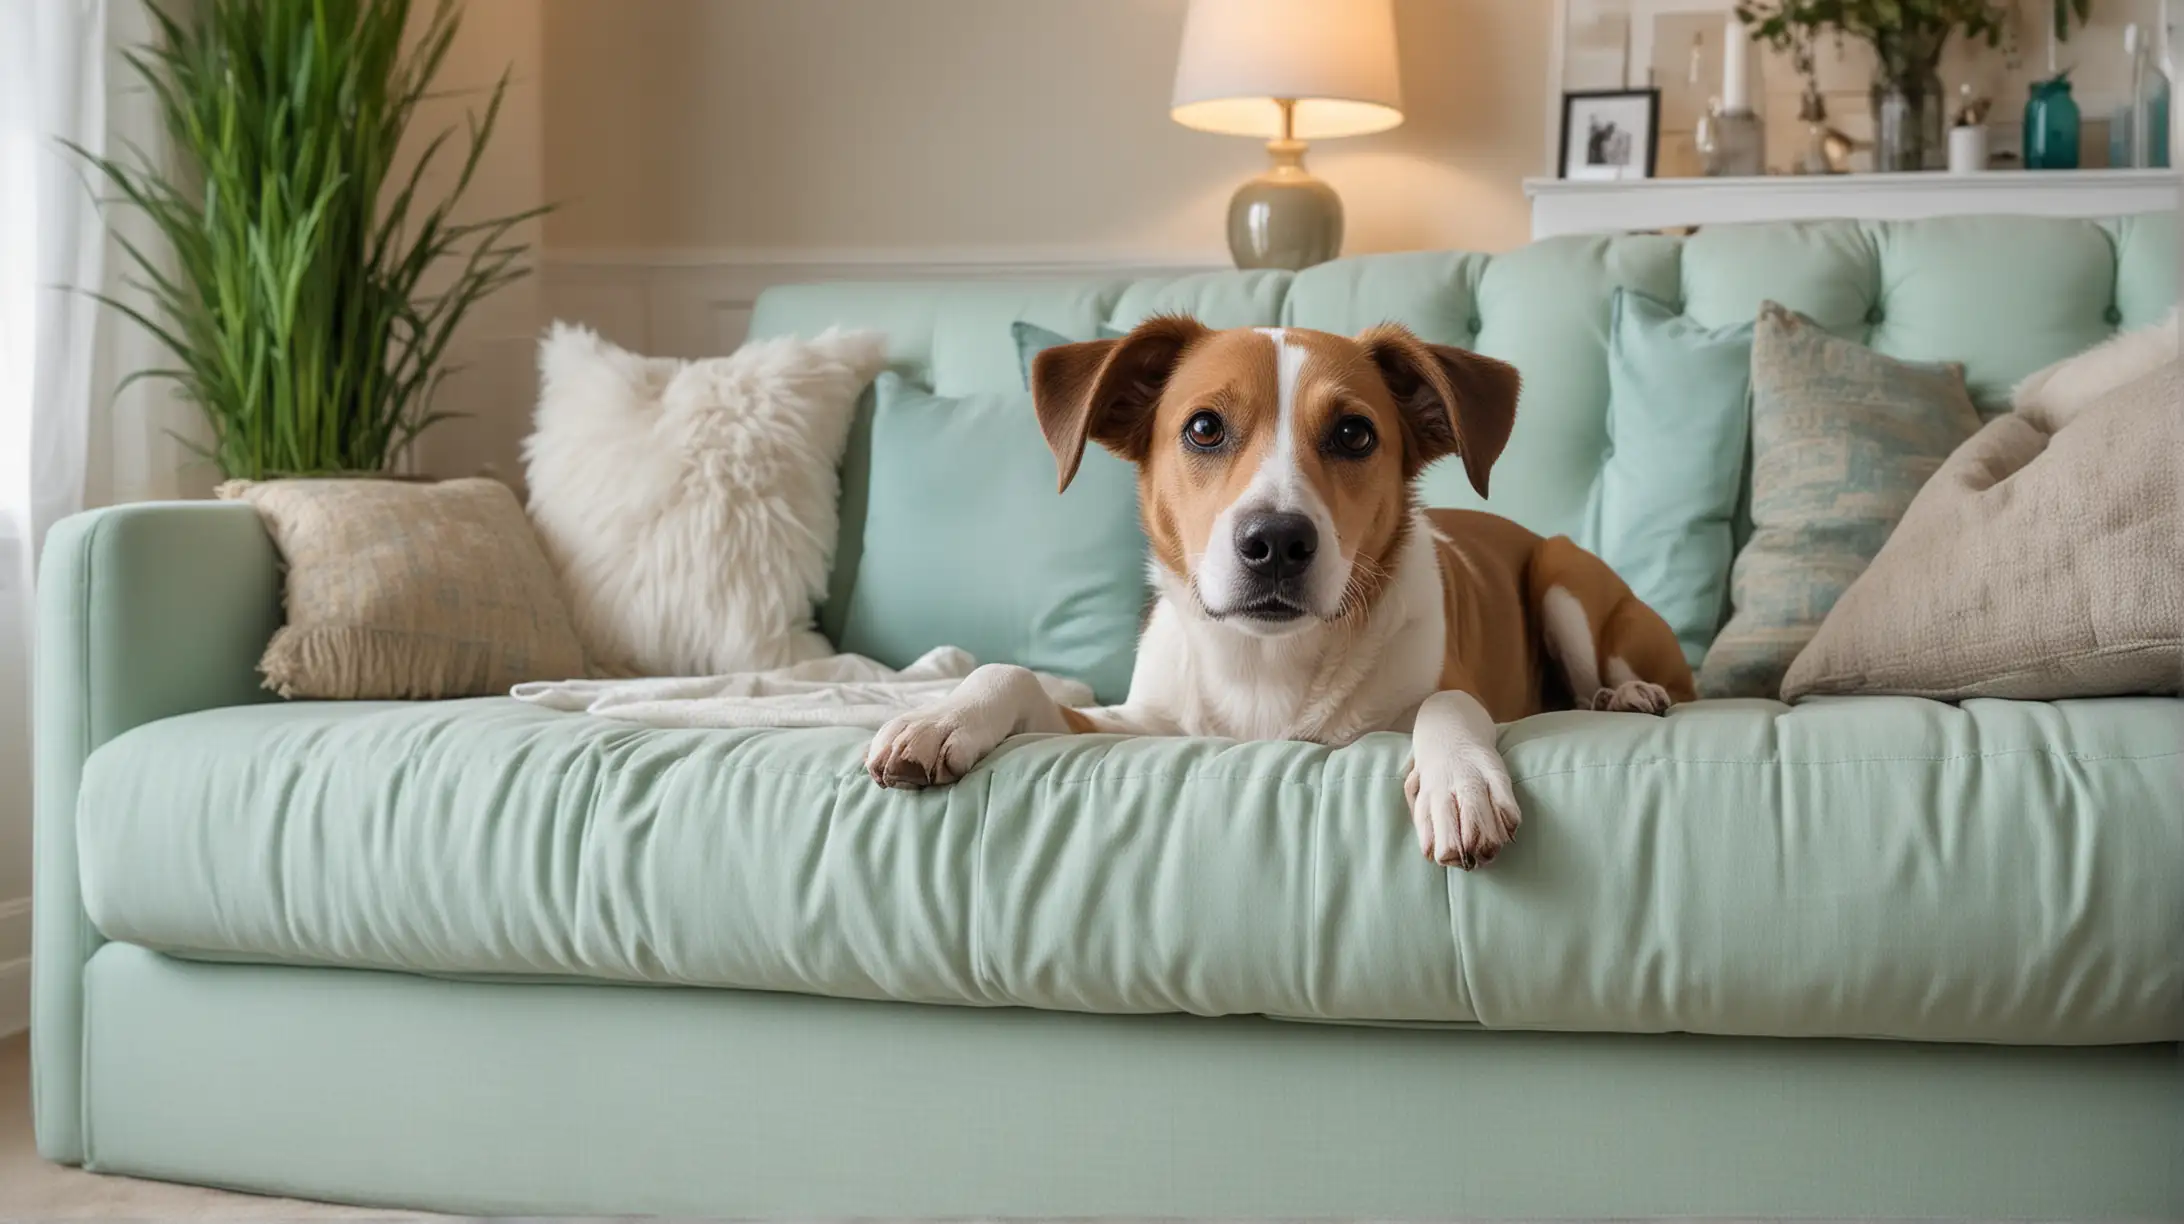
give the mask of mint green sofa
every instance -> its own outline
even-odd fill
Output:
[[[734,1215],[1713,1216],[2184,1217],[2184,706],[2179,700],[1699,702],[1662,719],[1570,712],[1505,726],[1501,740],[1529,819],[1512,853],[1472,875],[1420,862],[1399,799],[1405,741],[1378,735],[1338,751],[1291,743],[1020,737],[951,790],[879,791],[859,768],[861,733],[650,730],[491,699],[436,703],[278,703],[252,669],[279,616],[276,555],[248,506],[124,506],[68,520],[48,542],[41,598],[34,1053],[37,1141],[46,1157],[108,1171],[322,1198],[461,1211]],[[1385,318],[1517,362],[1527,389],[1491,507],[1545,532],[1572,529],[1602,458],[1607,300],[1615,285],[1641,288],[1710,325],[1749,318],[1769,296],[1900,357],[1960,360],[1990,408],[2022,374],[2166,310],[2177,295],[2174,217],[2095,223],[1993,219],[1556,240],[1505,255],[1417,254],[1351,259],[1306,271],[1053,284],[810,286],[769,291],[756,306],[756,335],[856,324],[886,328],[899,371],[949,393],[1017,388],[1013,320],[1082,333],[1174,309],[1223,325],[1282,323],[1350,332]],[[859,440],[846,463],[842,574],[854,574],[873,454]],[[1477,505],[1453,468],[1429,479],[1431,501]]]

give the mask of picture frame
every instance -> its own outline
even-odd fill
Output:
[[[1653,178],[1657,174],[1660,137],[1661,91],[1657,88],[1575,91],[1562,94],[1561,134],[1558,146],[1557,177],[1564,179],[1623,180]]]

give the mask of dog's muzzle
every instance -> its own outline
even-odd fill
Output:
[[[1232,614],[1270,621],[1293,620],[1306,614],[1306,583],[1319,548],[1319,532],[1308,516],[1291,512],[1264,512],[1252,515],[1237,524],[1235,544],[1245,582]]]

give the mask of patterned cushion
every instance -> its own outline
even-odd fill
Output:
[[[428,485],[381,479],[324,479],[228,482],[218,495],[255,505],[284,561],[286,623],[272,637],[260,664],[267,687],[294,699],[430,699],[501,694],[522,681],[564,679],[584,675],[584,657],[549,564],[520,505],[507,487],[491,479],[473,478]]]
[[[1702,697],[1774,697],[1790,665],[1841,595],[1873,559],[1921,487],[1955,448],[1979,429],[1980,418],[1966,390],[1961,367],[1907,364],[1829,334],[1810,320],[1771,302],[1764,305],[1755,329],[1752,366],[1752,537],[1736,558],[1732,576],[1733,614],[1713,643],[1697,678]]]

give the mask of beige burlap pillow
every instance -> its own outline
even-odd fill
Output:
[[[1850,586],[1789,670],[1782,689],[1786,701],[1817,694],[1891,693],[1951,700],[1978,696],[2033,700],[2179,691],[2184,675],[2184,547],[2180,547],[2178,457],[2184,445],[2184,364],[2173,358],[2146,375],[2080,403],[2021,395],[2018,411],[1990,423],[1954,453],[1921,491],[1868,569]]]
[[[502,694],[518,682],[583,676],[584,657],[551,569],[513,492],[497,481],[475,478],[428,484],[369,479],[234,481],[220,487],[219,496],[255,505],[285,562],[285,624],[274,635],[260,663],[266,686],[290,698],[423,699]]]

